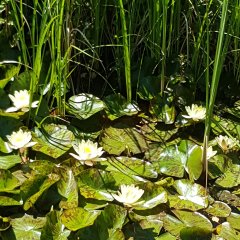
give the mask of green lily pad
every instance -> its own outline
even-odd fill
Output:
[[[0,230],[1,232],[7,230],[10,226],[10,220],[6,217],[1,217],[0,215]]]
[[[60,179],[59,175],[55,174],[50,174],[46,176],[42,175],[38,175],[32,176],[28,179],[21,185],[21,190],[22,196],[24,203],[24,207],[23,205],[24,210],[27,210],[33,206],[33,205],[38,199],[42,194],[45,191],[56,182]]]
[[[240,230],[240,214],[232,212],[230,215],[230,216],[227,217],[227,221],[230,223],[231,227],[232,227],[237,230]]]
[[[122,95],[118,94],[112,94],[114,95],[110,95],[104,98],[104,102],[106,103],[107,107],[106,112],[109,119],[112,120],[116,119],[122,116],[131,116],[137,114],[140,110],[137,105],[136,103],[129,103]]]
[[[94,224],[98,230],[100,236],[98,237],[101,239],[111,239],[115,232],[122,228],[126,219],[127,213],[126,209],[120,206],[112,204],[111,204],[104,208],[104,209],[101,213],[96,220]]]
[[[15,199],[11,197],[4,196],[0,196],[0,206],[13,206],[22,205],[22,202]]]
[[[212,232],[213,228],[211,221],[203,215],[201,213],[197,212],[192,212],[181,210],[172,210],[173,213],[188,227],[199,227],[197,228],[205,229],[205,231]]]
[[[52,162],[45,160],[31,160],[31,161],[28,165],[35,173],[43,175],[47,175],[51,173],[55,167],[57,165]]]
[[[203,228],[199,227],[194,227],[195,226],[191,227],[187,227],[182,229],[180,233],[180,236],[182,240],[193,240],[198,239],[211,240],[212,238],[212,233]]]
[[[29,239],[40,240],[41,230],[41,228],[45,225],[46,219],[45,217],[39,217],[35,218],[32,216],[26,214],[21,218],[16,218],[11,220],[11,224],[16,237],[16,239],[22,240],[20,239]]]
[[[19,65],[15,66],[17,65],[10,65],[10,64],[3,66],[1,64],[1,67],[3,71],[0,72],[4,72],[4,75],[1,76],[0,83],[0,89],[3,89],[9,81],[11,81],[12,78],[19,73],[21,66]],[[3,69],[4,67],[4,71]]]
[[[186,156],[184,153],[180,152],[176,144],[175,146],[170,146],[166,148],[160,153],[159,158],[154,161],[153,163],[156,167],[158,171],[159,172],[169,176],[172,176],[182,178],[184,174],[184,167],[187,161]]]
[[[111,170],[111,174],[115,181],[115,183],[118,187],[119,186],[123,184],[128,185],[144,182],[148,182],[149,181],[141,177],[136,175],[132,175],[132,174],[130,175],[126,173],[122,172],[118,172],[113,170],[112,172]]]
[[[235,240],[239,240],[240,238],[240,233],[232,228],[230,224],[231,223],[225,222],[221,224],[222,225],[217,226],[216,232],[217,230],[218,235],[224,239]]]
[[[19,181],[16,177],[12,175],[10,171],[6,170],[1,170],[0,168],[0,180],[1,178],[0,185],[0,192],[14,192],[14,189],[18,187],[20,185]]]
[[[148,182],[141,185],[140,183],[139,188],[144,190],[144,194],[143,195],[139,200],[140,201],[144,201],[143,203],[138,206],[137,204],[134,208],[135,209],[140,210],[145,209],[149,209],[154,207],[160,204],[165,203],[168,201],[167,193],[162,186],[155,184],[151,182]]]
[[[173,135],[177,133],[178,129],[174,127],[175,128],[169,127],[171,126],[166,127],[166,125],[162,126],[160,124],[154,123],[148,123],[144,125],[141,128],[143,135],[148,139],[152,141],[159,142],[165,142],[170,139]]]
[[[65,229],[64,230],[64,226],[61,222],[60,217],[60,212],[58,211],[53,210],[46,215],[46,223],[42,230],[41,236],[41,240],[47,240],[51,239],[58,240],[67,240],[67,238],[70,234],[70,231]]]
[[[157,239],[158,240],[177,240],[177,238],[171,234],[169,233],[164,233],[160,235]]]
[[[181,196],[169,196],[170,207],[172,207],[176,209],[188,209],[194,211],[205,208],[207,207],[208,203],[207,197],[205,195],[205,190],[201,185],[194,183],[194,184],[189,181],[189,180],[184,179],[182,180],[176,180],[173,186],[174,186],[177,191],[180,195]]]
[[[218,185],[225,188],[231,188],[240,184],[240,165],[234,164],[231,165],[233,166],[228,167],[226,171],[223,172],[225,173],[221,175],[215,182]]]
[[[0,169],[4,169],[6,170],[16,165],[17,164],[21,163],[22,160],[21,159],[19,155],[4,155],[6,156],[0,155]]]
[[[230,214],[231,213],[231,209],[226,203],[218,201],[216,201],[208,207],[205,211],[209,214],[214,215],[212,216],[223,217],[228,217]]]
[[[65,125],[49,124],[45,124],[41,129],[35,128],[34,131],[33,137],[33,141],[38,142],[32,147],[34,151],[39,151],[54,158],[58,158],[59,157],[65,153],[72,147],[72,143],[75,137],[71,131],[69,131]]]
[[[119,155],[124,151],[128,153],[138,154],[144,152],[147,148],[147,144],[143,136],[136,129],[132,128],[120,128],[108,127],[110,128],[105,129],[103,133],[103,136],[100,143],[104,150],[110,154]]]
[[[175,107],[172,102],[173,102],[173,96],[162,97],[159,93],[156,97],[151,100],[151,101],[150,109],[149,110],[152,115],[157,118],[157,120],[165,123],[166,124],[173,124],[175,120],[176,115],[176,111]]]
[[[93,115],[94,114],[104,109],[105,107],[105,105],[103,101],[102,101],[98,98],[90,94],[82,93],[81,94],[75,95],[69,98],[68,103],[67,105],[66,103],[66,110],[71,114],[75,115],[77,118],[82,119],[86,119]]]
[[[12,117],[6,116],[3,117],[0,117],[0,126],[5,126],[0,128],[0,137],[6,137],[6,135],[11,135],[14,130],[15,132],[17,128],[18,130],[21,125],[22,127],[22,123],[20,122],[21,121]]]
[[[185,154],[187,160],[186,163],[185,170],[188,172],[190,180],[197,180],[200,176],[202,172],[203,168],[202,159],[202,151],[201,147],[197,145],[192,142],[187,140],[182,140],[179,147],[179,150]]]
[[[174,236],[180,236],[180,234],[181,230],[185,227],[184,223],[175,217],[169,214],[167,214],[162,218],[163,222],[163,226],[165,230]]]
[[[107,158],[107,161],[100,162],[101,166],[104,166],[105,170],[109,171],[113,171],[120,172],[124,174],[127,174],[129,177],[134,176],[140,176],[144,177],[155,178],[157,177],[157,173],[155,170],[154,165],[149,162],[147,162],[143,160],[135,158],[123,157],[111,157]]]
[[[7,142],[3,141],[3,140],[0,136],[0,152],[5,153],[9,153],[12,151],[11,147],[10,149],[8,145]]]
[[[77,208],[67,209],[63,211],[60,217],[60,218],[62,222],[69,230],[74,231],[75,231],[81,228],[84,228],[93,224],[96,219],[101,213],[101,211],[97,210],[88,211],[82,208],[78,208],[80,207]]]
[[[91,198],[101,200],[112,201],[113,199],[112,195],[110,194],[112,193],[107,190],[114,187],[114,179],[111,175],[111,173],[93,168],[82,171],[76,178],[77,184],[80,192],[83,197],[87,198]]]
[[[67,209],[68,208],[73,208],[78,206],[78,189],[77,184],[74,177],[72,170],[69,168],[70,169],[64,168],[60,168],[59,167],[60,171],[58,171],[60,178],[61,179],[57,182],[57,186],[59,194],[63,196],[66,200],[67,201],[62,200],[60,203],[60,207],[63,208]]]

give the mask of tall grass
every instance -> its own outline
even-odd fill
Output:
[[[32,69],[30,84],[31,102],[35,94],[40,94],[40,101],[43,97],[43,91],[40,91],[39,86],[43,89],[49,88],[50,90],[47,94],[49,99],[53,99],[52,96],[56,99],[58,110],[61,116],[65,114],[64,101],[67,83],[67,78],[69,70],[70,46],[71,45],[69,35],[71,30],[69,26],[69,22],[70,10],[69,11],[70,0],[49,1],[47,0],[41,1],[35,0],[29,5],[23,0],[18,1],[10,0],[12,11],[13,9],[14,23],[19,39],[22,57],[22,61],[27,68],[24,70]],[[43,68],[46,67],[46,58],[49,58],[47,74],[44,75]],[[27,31],[29,34],[29,39],[25,36]],[[28,121],[29,124],[31,111],[30,110]],[[40,78],[44,78],[43,82]],[[29,21],[29,15],[31,19]]]
[[[228,4],[228,0],[224,0],[222,4],[222,8],[221,19],[218,35],[216,51],[214,61],[213,73],[212,77],[210,90],[209,101],[208,100],[208,96],[206,96],[207,100],[206,102],[208,103],[207,108],[205,126],[204,141],[203,162],[205,167],[206,173],[206,183],[207,185],[208,164],[206,154],[207,154],[207,150],[210,132],[213,112],[215,100],[216,98],[220,77],[222,70],[224,60],[226,56],[226,53],[229,41],[229,35],[225,35],[225,28],[227,20]],[[208,87],[208,74],[206,80],[206,84]],[[209,46],[209,41],[208,44]]]

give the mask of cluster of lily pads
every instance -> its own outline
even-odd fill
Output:
[[[111,239],[188,239],[194,237],[200,239],[239,239],[240,229],[240,203],[239,192],[240,179],[239,142],[238,138],[240,127],[239,122],[229,121],[216,116],[212,126],[213,131],[207,151],[209,187],[204,186],[204,172],[202,160],[203,149],[202,143],[193,138],[182,138],[181,133],[201,125],[206,116],[205,106],[194,104],[185,107],[175,120],[177,124],[163,125],[155,118],[142,113],[136,103],[129,103],[119,94],[109,96],[102,100],[90,94],[79,94],[69,98],[66,109],[70,116],[68,119],[41,120],[32,130],[22,125],[24,118],[19,112],[26,114],[32,108],[39,108],[39,101],[32,101],[28,90],[21,90],[8,95],[13,105],[1,111],[1,125],[10,121],[13,130],[0,138],[0,172],[2,177],[0,187],[0,206],[3,210],[0,219],[0,235],[3,240],[20,239],[98,239],[102,240]],[[239,120],[239,112],[228,109],[229,113]],[[239,109],[239,102],[234,110]],[[223,129],[227,129],[229,137]]]

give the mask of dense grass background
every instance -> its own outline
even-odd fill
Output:
[[[209,112],[206,123],[208,127],[216,98],[222,103],[232,105],[238,98],[240,72],[239,57],[239,1],[194,1],[186,0],[180,1],[170,0],[146,1],[148,0],[130,2],[121,0],[116,1],[102,0],[98,1],[68,0],[40,1],[8,0],[1,4],[2,21],[1,26],[1,34],[7,37],[13,48],[20,50],[19,58],[14,60],[21,64],[21,73],[30,74],[30,88],[31,96],[37,95],[46,102],[50,109],[57,107],[59,115],[65,116],[65,102],[68,97],[78,93],[85,92],[92,93],[100,97],[119,92],[126,97],[129,102],[140,99],[148,101],[154,99],[159,95],[164,99],[170,99],[173,95],[172,103],[180,108],[195,101],[205,102]]]

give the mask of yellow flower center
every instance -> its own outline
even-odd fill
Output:
[[[87,146],[86,147],[85,145],[84,150],[86,153],[91,153],[91,148]]]

